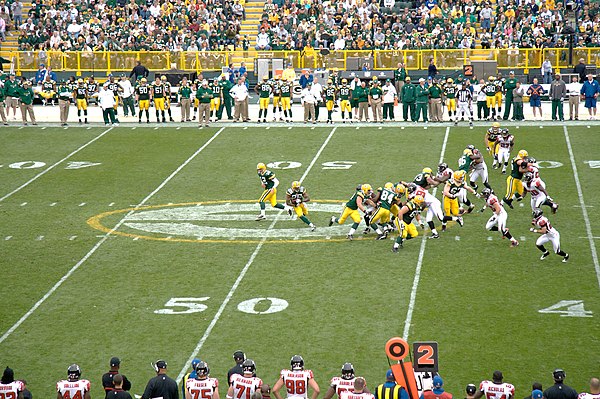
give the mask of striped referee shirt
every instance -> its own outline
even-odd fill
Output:
[[[472,94],[470,90],[468,89],[463,89],[465,88],[458,90],[457,97],[459,102],[471,102],[472,100]]]

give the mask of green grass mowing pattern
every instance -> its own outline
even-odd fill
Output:
[[[509,228],[528,238],[514,250],[496,233],[485,232],[484,225],[491,213],[467,215],[464,229],[452,224],[442,239],[427,243],[410,339],[440,341],[440,362],[448,389],[458,395],[467,383],[487,378],[494,369],[504,369],[507,381],[517,384],[517,395],[525,396],[533,379],[550,384],[549,370],[563,366],[569,373],[569,383],[581,390],[597,369],[598,291],[587,240],[577,238],[585,235],[573,178],[561,127],[514,130],[518,148],[526,147],[535,158],[562,162],[564,167],[541,170],[551,194],[562,206],[551,220],[561,232],[564,249],[576,254],[566,267],[555,256],[539,263],[533,234],[529,233],[529,200],[509,213]],[[93,396],[102,395],[99,380],[111,355],[123,357],[123,370],[134,383],[133,392],[140,393],[152,373],[147,362],[164,356],[175,377],[212,319],[256,245],[166,243],[113,237],[0,347],[0,358],[8,359],[19,375],[27,378],[35,394],[49,394],[69,363],[77,360],[93,383]],[[375,242],[372,236],[351,243],[265,244],[200,352],[222,384],[234,350],[242,348],[257,361],[260,377],[272,384],[293,353],[302,353],[323,389],[344,361],[351,360],[372,387],[381,381],[387,364],[382,347],[390,336],[401,335],[421,241],[408,242],[399,256],[390,253],[391,241]],[[63,170],[52,171],[1,207],[0,249],[10,257],[2,259],[2,268],[24,287],[6,288],[3,296],[12,304],[2,308],[2,331],[15,322],[55,281],[90,249],[99,233],[85,225],[88,216],[138,203],[217,130],[143,131],[119,128],[80,154],[103,166],[88,169],[77,178]],[[261,191],[254,169],[257,162],[294,161],[302,163],[301,168],[275,170],[280,181],[279,200],[292,180],[299,179],[332,128],[302,129],[228,129],[148,202],[152,205],[183,202],[258,198]],[[445,128],[361,129],[339,127],[304,182],[313,199],[346,200],[357,183],[370,182],[375,188],[389,180],[410,179],[425,166],[435,168],[440,154]],[[588,205],[597,203],[592,188],[599,178],[578,156],[593,157],[597,140],[584,128],[569,128]],[[445,159],[453,168],[465,145],[473,143],[483,150],[483,129],[451,128]],[[238,303],[256,297],[278,297],[290,302],[285,312],[253,316],[237,311]],[[209,297],[204,312],[187,315],[154,315],[171,297]],[[595,318],[564,318],[554,314],[538,314],[538,310],[564,299],[582,299]],[[331,161],[356,161],[349,170],[323,170],[321,163]],[[505,177],[490,168],[491,182],[497,193],[503,193]],[[275,228],[304,225],[281,218]],[[8,228],[24,238],[2,241]],[[324,230],[327,219],[316,213],[314,222]],[[41,242],[32,236],[50,230]],[[82,238],[73,241],[63,238],[71,234]],[[62,206],[47,207],[52,198]],[[270,219],[276,213],[267,206]],[[3,177],[0,184],[11,184]]]

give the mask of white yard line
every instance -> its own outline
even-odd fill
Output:
[[[62,159],[45,169],[23,184],[7,194],[0,198],[0,202],[1,202],[18,192],[32,183],[42,176],[56,167],[93,143],[101,138],[113,129],[113,127],[110,127],[100,134],[75,150]]]
[[[563,128],[566,142],[572,167],[575,182],[578,193],[579,200],[585,224],[587,236],[589,243],[599,288],[600,288],[600,265],[594,241],[590,220],[584,198],[581,183],[579,177],[575,159],[569,135],[567,127],[565,125]]]
[[[40,299],[9,329],[0,337],[0,344],[5,340],[43,304],[70,276],[95,253],[110,236],[115,231],[122,225],[128,216],[144,205],[184,168],[188,164],[210,144],[215,139],[216,139],[225,128],[225,126],[219,130],[203,145],[175,170],[154,190],[130,211],[108,232],[100,237],[102,237],[81,260],[80,260]]]
[[[242,281],[250,267],[266,241],[267,237],[265,236],[258,244],[232,286],[224,300],[199,341],[183,367],[182,368],[176,380],[178,384],[180,383],[190,367],[193,360],[198,354],[222,315],[226,307]],[[334,127],[318,151],[301,177],[299,182],[302,183],[317,161],[322,152],[329,142],[338,127]],[[267,230],[271,230],[275,225],[282,211],[280,211],[269,226]]]
[[[424,234],[421,244],[417,262],[408,308],[404,325],[403,338],[404,340],[408,340],[416,299],[417,292],[418,288],[426,245],[428,239]],[[438,163],[444,162],[443,161],[450,131],[450,127],[447,126]],[[432,195],[435,196],[437,192],[437,187],[433,189]]]

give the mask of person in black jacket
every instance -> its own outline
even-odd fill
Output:
[[[229,370],[227,375],[227,379],[228,385],[231,385],[231,379],[232,375],[236,374],[243,375],[242,364],[246,358],[246,357],[243,351],[237,350],[239,351],[234,352],[233,357],[233,358],[236,363],[236,365]]]
[[[114,384],[114,376],[119,374],[120,365],[121,361],[118,357],[112,357],[110,360],[110,370],[102,376],[102,381],[103,387],[105,391],[105,398],[108,399],[109,397],[109,393],[115,388],[116,384]],[[131,382],[125,376],[121,374],[122,380],[122,390],[127,391],[131,390]]]
[[[573,73],[575,73],[579,75],[579,81],[580,83],[584,83],[586,79],[586,66],[585,61],[582,57],[579,61],[579,65],[578,63],[574,68]]]
[[[149,74],[149,70],[144,66],[142,65],[140,60],[136,60],[136,65],[132,70],[129,76],[130,80],[132,77],[136,79],[140,76],[145,77],[143,78],[148,78]]]
[[[107,393],[107,398],[112,399],[132,399],[131,394],[123,389],[124,381],[124,377],[120,374],[113,375],[114,389]]]
[[[543,397],[546,399],[577,399],[578,395],[576,391],[572,388],[564,384],[564,379],[566,378],[566,374],[564,370],[560,369],[555,369],[553,372],[553,376],[555,383],[552,387],[547,388],[543,393]]]
[[[155,370],[157,375],[149,380],[141,399],[163,398],[164,399],[179,399],[179,392],[176,381],[167,376],[167,363],[163,360],[159,360],[152,364]]]

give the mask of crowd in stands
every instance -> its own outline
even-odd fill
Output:
[[[241,22],[245,17],[244,6],[237,0],[99,0],[85,1],[63,0],[34,0],[31,9],[23,16],[21,0],[1,0],[0,5],[0,41],[7,31],[18,36],[19,50],[54,50],[58,51],[83,50],[150,50],[195,51],[223,50],[227,48],[244,49],[254,46],[260,49],[287,50],[321,49],[330,50],[359,49],[406,49],[487,48],[521,48],[566,47],[568,42],[567,27],[570,23],[565,10],[567,1],[557,0],[481,0],[421,0],[410,2],[398,0],[296,0],[266,0],[256,37],[248,38],[239,34]],[[569,0],[569,6],[579,8],[578,31],[573,44],[577,47],[593,47],[600,45],[600,3],[588,0]]]

